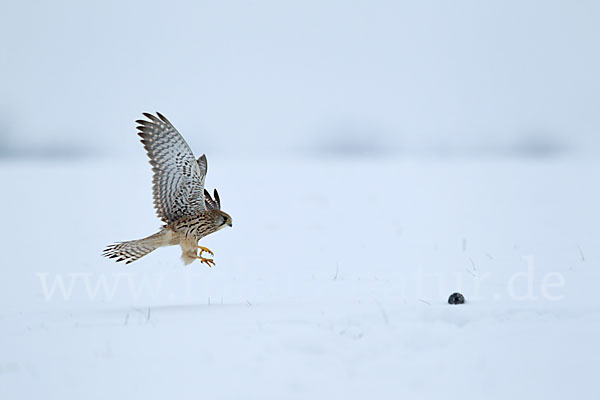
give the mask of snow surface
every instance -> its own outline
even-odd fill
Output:
[[[138,162],[107,161],[51,163],[15,161],[0,162],[0,178],[3,183],[2,277],[0,281],[0,399],[93,399],[122,398],[232,399],[379,398],[437,399],[600,399],[596,368],[600,362],[599,227],[600,192],[596,186],[600,163],[563,160],[352,160],[322,161],[307,159],[236,161],[211,157],[207,187],[218,185],[224,210],[233,216],[233,226],[201,242],[215,252],[216,267],[181,265],[179,248],[164,248],[127,267],[99,256],[105,244],[147,236],[160,227],[152,209],[149,167]],[[456,290],[466,295],[466,305],[448,306],[447,297]],[[62,279],[66,293],[55,285]]]

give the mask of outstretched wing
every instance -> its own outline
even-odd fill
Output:
[[[202,156],[197,161],[188,145],[180,134],[164,116],[157,112],[157,116],[147,113],[143,114],[148,120],[137,120],[138,125],[138,133],[150,159],[150,163],[153,168],[153,198],[158,217],[164,222],[168,224],[186,216],[194,215],[201,211],[206,209],[204,195],[204,182],[206,174],[206,157]]]

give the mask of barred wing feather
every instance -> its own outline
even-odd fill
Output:
[[[155,116],[148,113],[143,114],[148,120],[137,120],[139,135],[150,160],[153,170],[153,198],[158,217],[167,224],[174,222],[182,217],[194,215],[206,209],[204,195],[204,185],[207,163],[204,155],[197,161],[188,145],[180,134],[164,116],[157,112]]]

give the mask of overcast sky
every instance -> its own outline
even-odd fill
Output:
[[[600,152],[600,7],[599,1],[367,1],[230,1],[143,2],[34,1],[30,2],[5,2],[0,18],[0,134],[14,146],[81,146],[107,154],[137,151],[134,122],[142,111],[161,111],[177,126],[197,152],[233,153],[251,152],[277,152],[373,145],[409,152],[431,149],[501,149],[535,138],[565,145],[578,151]]]

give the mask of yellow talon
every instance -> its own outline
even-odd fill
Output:
[[[200,260],[201,263],[206,263],[208,267],[212,267],[212,266],[216,265],[213,259],[205,258],[200,256],[196,256],[196,258]]]
[[[200,249],[200,254],[201,256],[203,252],[206,252],[213,256],[214,256],[214,254],[211,250],[207,248],[202,246],[198,246],[198,249]]]

